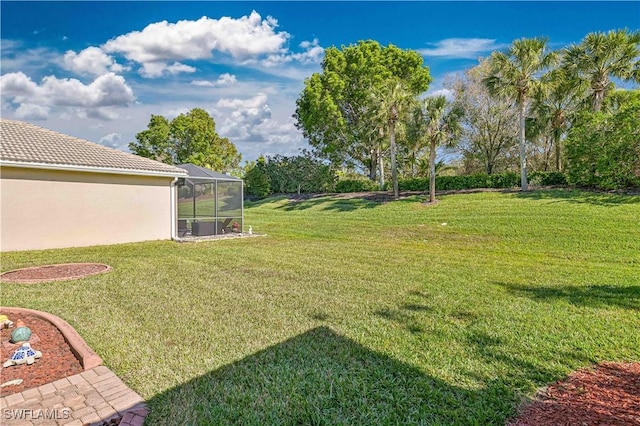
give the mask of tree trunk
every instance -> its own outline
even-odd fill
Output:
[[[561,148],[560,143],[561,135],[559,130],[554,131],[555,156],[556,154],[556,171],[561,172],[562,170],[561,152]]]
[[[552,150],[554,147],[554,139],[552,136],[551,138],[547,136],[546,138],[545,136],[545,143],[543,151],[543,156],[544,160],[543,165],[543,171],[546,172],[550,170],[550,162]]]
[[[384,170],[384,161],[381,148],[379,147],[377,148],[378,152],[377,158],[378,162],[379,176],[380,190],[384,190],[385,183]]]
[[[399,197],[398,179],[397,173],[396,154],[395,128],[395,122],[390,120],[390,140],[391,162],[391,166],[393,186],[394,197],[397,198]]]
[[[525,113],[526,103],[525,99],[522,99],[519,105],[519,115],[520,127],[519,131],[520,147],[521,178],[521,191],[528,191],[527,175],[526,162],[526,150],[525,127]]]
[[[604,91],[602,90],[595,90],[594,93],[593,101],[592,105],[594,113],[595,112],[599,112],[601,109],[603,103],[604,97]]]
[[[412,160],[411,167],[412,171],[411,172],[412,178],[415,178],[417,174],[417,156],[416,151],[413,151],[412,154]]]
[[[377,177],[376,174],[376,166],[375,164],[369,167],[369,179],[373,181],[375,181]],[[377,164],[377,161],[376,162]]]
[[[376,179],[377,157],[375,148],[372,148],[370,151],[369,173],[369,179],[373,181],[377,180]]]
[[[429,202],[432,203],[436,201],[435,194],[435,186],[436,174],[435,169],[436,163],[435,165],[436,153],[436,145],[435,140],[432,140],[430,144],[430,152],[429,163],[430,169],[429,192]]]

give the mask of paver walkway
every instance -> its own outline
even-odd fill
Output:
[[[120,380],[114,373],[104,366],[99,366],[79,374],[44,385],[0,398],[0,424],[10,426],[30,426],[34,425],[51,426],[64,425],[68,426],[99,425],[112,419],[122,417],[120,426],[142,426],[149,411],[143,399]]]

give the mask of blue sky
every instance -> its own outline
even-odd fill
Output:
[[[248,161],[262,154],[294,155],[307,146],[291,117],[306,77],[319,71],[324,49],[369,39],[421,52],[434,80],[428,93],[442,91],[444,78],[477,64],[478,57],[486,57],[493,50],[506,48],[516,38],[543,36],[557,49],[580,41],[589,32],[623,28],[640,29],[640,2],[552,2],[482,2],[478,1],[456,2],[288,2],[151,2],[1,2],[1,115],[6,118],[21,120],[123,150],[148,123],[152,113],[172,117],[196,107],[205,108],[214,118],[219,135],[229,138]]]

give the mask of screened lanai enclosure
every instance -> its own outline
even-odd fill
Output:
[[[177,234],[180,238],[227,235],[228,234],[241,234],[243,230],[243,183],[242,179],[215,172],[208,169],[190,164],[176,166],[188,171],[189,177],[178,179],[177,186],[178,201],[177,210]]]

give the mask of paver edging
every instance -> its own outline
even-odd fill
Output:
[[[87,371],[96,367],[102,365],[103,361],[88,345],[73,327],[64,320],[56,316],[49,313],[25,308],[13,307],[0,307],[0,311],[5,313],[24,314],[29,314],[37,316],[50,322],[61,332],[65,340],[69,345],[71,350],[78,359],[84,370]]]

